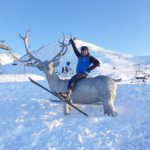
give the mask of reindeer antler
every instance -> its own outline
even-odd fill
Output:
[[[55,65],[59,63],[59,58],[60,60],[61,56],[65,55],[66,51],[67,53],[68,44],[65,43],[66,39],[65,35],[63,35],[63,39],[62,43],[61,41],[58,41],[60,45],[61,49],[60,52],[49,61],[45,61],[43,62],[39,59],[33,56],[30,50],[29,45],[29,31],[31,30],[27,30],[27,31],[24,37],[21,34],[19,35],[20,37],[24,42],[25,47],[26,51],[27,54],[20,58],[18,61],[22,62],[31,63],[29,64],[33,67],[38,67],[40,70],[44,68],[44,66],[46,66],[51,62],[53,62]],[[25,60],[21,60],[25,57],[28,56],[29,58]]]
[[[38,67],[38,64],[41,63],[41,60],[37,58],[32,55],[30,50],[28,40],[29,42],[29,33],[30,29],[29,31],[28,29],[26,33],[24,38],[21,34],[19,35],[20,37],[24,42],[25,47],[27,54],[19,59],[20,62],[28,62],[35,61],[30,64],[34,67]],[[26,56],[29,56],[29,59],[25,60],[20,60],[24,57]]]
[[[65,43],[66,39],[66,37],[63,33],[63,41],[62,42],[58,40],[58,42],[60,45],[61,49],[59,53],[51,59],[53,60],[51,61],[55,62],[60,60],[61,56],[65,55],[67,51],[68,47],[68,44]]]
[[[26,51],[28,55],[31,55],[31,53],[29,49],[29,43],[28,45],[29,35],[29,31],[31,30],[28,29],[25,35],[25,37],[24,37],[20,34],[19,33],[20,38],[24,41]]]

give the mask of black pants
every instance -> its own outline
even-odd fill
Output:
[[[78,81],[87,77],[88,75],[85,73],[77,73],[77,74],[73,76],[70,80],[67,88],[72,90],[73,91]]]

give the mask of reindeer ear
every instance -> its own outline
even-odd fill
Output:
[[[60,62],[61,61],[57,61],[55,62],[54,63],[54,67],[55,67],[59,66]]]

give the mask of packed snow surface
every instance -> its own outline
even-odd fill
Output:
[[[63,115],[62,104],[61,102],[54,102],[50,100],[55,99],[55,98],[45,91],[25,79],[25,82],[20,81],[19,76],[16,75],[15,81],[13,76],[10,76],[11,82],[7,82],[8,76],[0,76],[1,80],[6,81],[0,83],[0,132],[0,150],[28,150],[32,149],[45,150],[79,150],[83,149],[88,150],[97,150],[101,149],[108,150],[130,150],[134,149],[139,150],[150,150],[150,86],[148,85],[128,85],[122,84],[118,85],[116,104],[118,115],[117,117],[111,117],[103,114],[103,109],[101,105],[75,105],[87,113],[89,117],[84,116],[72,108],[70,115],[66,116]],[[36,81],[47,87],[47,83],[46,80]],[[32,78],[39,80],[39,77],[32,76]]]

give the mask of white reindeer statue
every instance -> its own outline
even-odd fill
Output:
[[[83,79],[77,83],[76,87],[71,96],[72,103],[85,104],[93,104],[99,102],[103,103],[104,113],[112,116],[116,116],[117,114],[114,104],[116,95],[116,86],[115,81],[111,78],[107,76],[99,76],[95,77]],[[24,41],[26,51],[29,58],[28,60],[21,60],[19,61],[30,62],[31,67],[36,67],[40,70],[44,72],[48,82],[50,90],[53,92],[57,92],[58,93],[64,91],[66,91],[69,80],[61,80],[55,72],[55,67],[59,66],[59,61],[62,55],[63,55],[67,52],[67,48],[68,44],[65,43],[65,35],[62,42],[58,41],[61,47],[61,49],[59,53],[49,61],[42,61],[32,55],[28,45],[28,39],[29,31],[27,31],[25,37],[20,36]],[[68,104],[64,103],[64,114],[68,114],[70,110]]]

